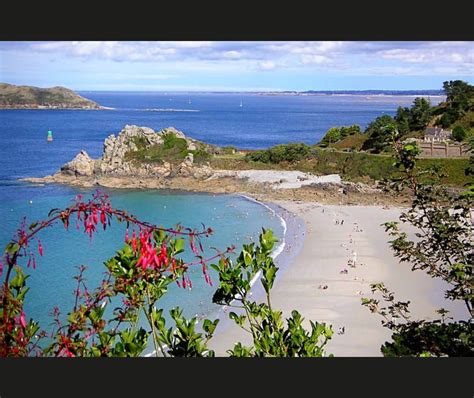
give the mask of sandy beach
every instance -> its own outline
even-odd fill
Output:
[[[332,324],[335,332],[327,347],[327,352],[339,356],[381,356],[380,346],[390,338],[390,331],[381,325],[381,318],[361,305],[361,297],[372,297],[369,284],[383,281],[388,288],[396,293],[396,300],[411,300],[412,318],[436,319],[435,310],[441,307],[448,309],[454,318],[466,317],[464,305],[444,300],[444,287],[442,282],[432,279],[421,271],[412,272],[409,264],[400,264],[388,245],[389,238],[381,224],[386,221],[396,221],[402,209],[394,207],[370,206],[324,205],[314,202],[272,201],[282,208],[280,214],[288,224],[287,240],[284,252],[276,259],[280,268],[272,293],[272,306],[282,310],[286,316],[295,308],[308,320],[315,320]],[[221,332],[216,335],[211,345],[218,356],[226,356],[226,350],[232,347],[235,342],[250,343],[249,336],[229,321],[222,320],[220,326]],[[260,300],[262,296],[258,281],[254,288],[253,297]],[[344,334],[337,333],[343,326]],[[355,268],[349,264],[355,259]]]

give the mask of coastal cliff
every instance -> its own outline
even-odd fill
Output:
[[[64,87],[41,88],[30,86],[20,86],[4,83],[0,83],[0,109],[90,109],[94,110],[107,109],[94,102],[79,95],[73,91]]]

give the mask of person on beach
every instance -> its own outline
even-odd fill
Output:
[[[357,254],[354,250],[352,253],[352,263],[354,267],[356,266],[357,258]]]

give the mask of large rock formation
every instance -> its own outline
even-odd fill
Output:
[[[61,167],[61,173],[68,175],[81,176],[93,176],[94,172],[96,161],[90,158],[86,151],[81,151],[75,158]]]
[[[198,149],[198,141],[185,136],[182,132],[171,127],[156,132],[151,128],[132,125],[126,125],[117,136],[113,134],[107,137],[104,143],[102,158],[95,160],[91,159],[85,151],[81,151],[73,160],[65,164],[61,169],[60,174],[79,176],[118,176],[159,177],[181,176],[185,177],[206,178],[212,175],[213,171],[207,164],[195,165],[193,153],[189,152],[180,164],[174,165],[164,159],[162,161],[148,162],[137,161],[126,155],[141,150],[145,150],[155,145],[164,144],[163,136],[167,134],[173,134],[178,138],[186,139],[187,150],[192,151]]]

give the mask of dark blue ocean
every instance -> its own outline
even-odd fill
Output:
[[[229,145],[250,149],[263,148],[282,143],[293,142],[317,143],[331,126],[359,124],[364,128],[374,118],[383,114],[394,114],[398,105],[407,106],[413,101],[413,97],[341,96],[280,96],[237,94],[82,92],[84,96],[113,109],[100,111],[56,110],[0,110],[0,217],[2,224],[0,231],[0,248],[8,242],[24,216],[30,222],[45,218],[50,209],[67,206],[77,193],[88,195],[90,191],[56,185],[39,185],[17,182],[21,177],[40,177],[53,173],[83,149],[93,157],[100,157],[104,138],[113,133],[117,133],[127,124],[147,126],[157,130],[172,126],[199,140],[222,146]],[[151,191],[107,190],[115,207],[124,208],[145,220],[164,226],[172,226],[179,222],[187,226],[198,227],[202,223],[215,229],[215,235],[204,244],[208,248],[213,246],[224,249],[231,244],[239,245],[257,237],[262,227],[272,228],[278,237],[283,238],[283,228],[280,220],[264,207],[238,196],[228,195],[185,194]],[[104,270],[102,262],[111,257],[123,242],[124,226],[116,225],[107,234],[99,233],[92,242],[83,234],[73,231],[65,234],[62,227],[46,231],[41,237],[46,255],[38,260],[37,269],[31,271],[27,317],[33,317],[41,322],[41,326],[47,329],[50,319],[48,314],[56,304],[66,313],[73,300],[75,266],[84,264],[89,267],[86,275],[91,286],[98,283]],[[205,285],[199,270],[192,270],[194,287],[192,291],[180,289],[175,285],[161,304],[165,309],[181,304],[187,315],[202,314],[213,317],[217,308],[209,303],[214,289]],[[46,140],[47,130],[53,130],[54,141],[50,144]]]

